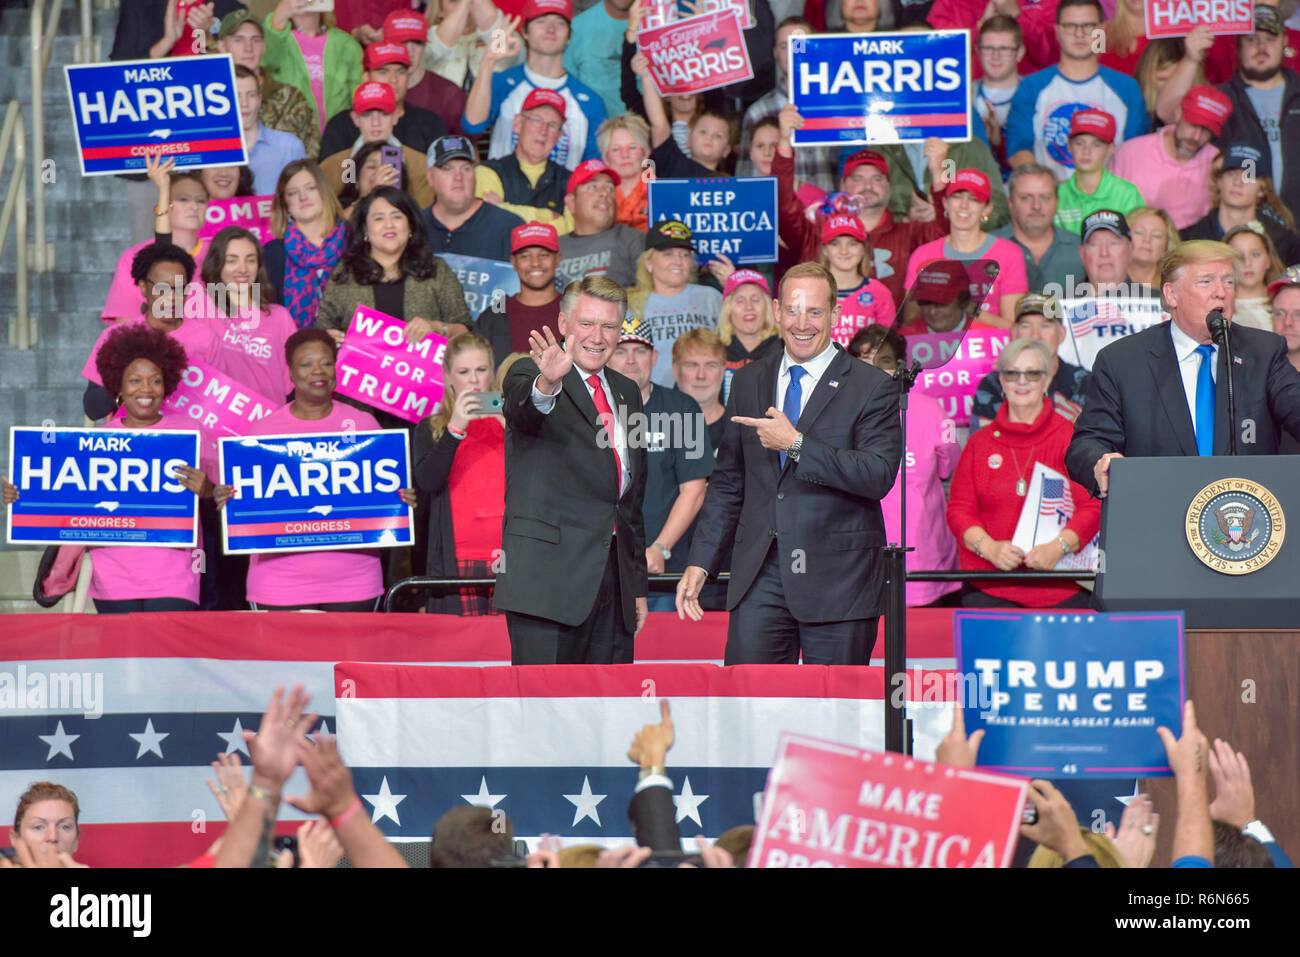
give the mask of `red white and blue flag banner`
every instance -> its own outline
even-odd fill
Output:
[[[921,32],[821,35],[792,35],[789,39],[789,97],[804,119],[803,127],[793,132],[794,146],[916,143],[932,135],[953,143],[971,140],[970,77],[970,39],[968,30],[934,30]]]
[[[1008,867],[1015,847],[1028,783],[1021,779],[929,763],[902,755],[790,734],[783,735],[768,780],[762,815],[755,828],[749,861],[750,867],[890,867],[901,868]]]
[[[1167,320],[1159,298],[1137,296],[1119,297],[1102,296],[1096,297],[1087,296],[1060,300],[1063,321],[1068,334],[1058,350],[1059,358],[1091,371],[1097,352],[1112,342]]]
[[[199,467],[199,431],[11,427],[8,478],[18,489],[19,499],[6,509],[7,541],[12,544],[73,544],[194,547],[197,536],[197,497],[174,476],[178,466]]]
[[[83,176],[145,171],[145,157],[152,153],[175,158],[177,169],[247,164],[234,78],[233,60],[229,54],[66,65],[65,69]]]
[[[642,29],[649,29],[677,22],[693,15],[684,0],[644,0],[641,22]],[[697,9],[699,14],[732,11],[736,13],[742,29],[749,30],[753,24],[747,0],[699,0]]]
[[[413,544],[413,509],[401,500],[400,490],[412,487],[407,431],[397,430],[315,433],[219,439],[222,484],[233,486],[234,494],[222,510],[223,545],[227,555],[317,550],[401,547]]]
[[[1254,32],[1254,0],[1143,0],[1147,38],[1175,37],[1188,36],[1198,25],[1206,25],[1212,35],[1248,34]]]
[[[427,838],[434,821],[449,808],[467,803],[505,812],[520,837],[547,833],[584,842],[627,839],[632,833],[626,810],[637,782],[637,770],[625,756],[633,735],[646,723],[659,723],[658,698],[670,699],[676,735],[667,771],[673,782],[676,819],[685,840],[751,823],[780,736],[787,731],[839,738],[877,749],[883,746],[884,677],[882,669],[865,667],[740,666],[723,669],[704,663],[468,669],[344,663],[335,670],[340,748],[377,826],[392,839]],[[918,749],[932,752],[951,722],[951,706],[941,701],[936,680],[933,706],[915,710]]]
[[[651,76],[661,96],[696,93],[750,80],[754,75],[740,24],[734,11],[709,13],[639,32],[637,36],[638,49],[649,59]]]

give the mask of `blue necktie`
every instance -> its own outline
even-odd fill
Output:
[[[802,393],[801,378],[807,373],[800,365],[791,365],[788,370],[790,377],[790,382],[783,403],[782,412],[792,425],[797,424],[800,414]],[[779,452],[780,466],[783,470],[786,460],[786,452]]]
[[[1216,388],[1212,373],[1212,359],[1215,348],[1211,345],[1199,345],[1195,351],[1202,356],[1197,378],[1195,404],[1196,413],[1195,426],[1198,453],[1201,457],[1213,455],[1215,401],[1216,397]]]

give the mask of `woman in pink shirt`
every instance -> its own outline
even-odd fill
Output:
[[[1017,298],[1028,290],[1023,253],[1011,240],[990,236],[983,229],[992,209],[990,180],[981,170],[963,169],[956,173],[942,200],[951,227],[948,236],[919,245],[909,257],[905,280],[905,286],[911,290],[922,267],[935,260],[957,260],[963,262],[992,259],[1000,268],[992,283],[972,283],[971,295],[985,300],[977,320],[1001,328],[1011,328]],[[917,315],[915,304],[908,302],[909,319]]]
[[[192,423],[183,416],[161,413],[162,401],[176,389],[186,365],[185,351],[177,340],[162,331],[135,324],[115,330],[99,350],[96,367],[106,389],[116,397],[123,416],[111,416],[101,428],[116,429],[153,429],[193,431]],[[195,560],[196,549],[190,547],[106,546],[91,548],[92,570],[90,593],[99,614],[121,614],[143,611],[184,611],[198,608],[202,563]],[[199,467],[179,466],[172,475],[176,481],[202,498],[213,496],[214,463],[202,459]],[[3,499],[7,505],[17,500],[19,490],[7,481],[3,482]]]
[[[146,157],[147,173],[157,188],[157,203],[155,207],[155,240],[174,244],[186,250],[196,262],[203,256],[206,243],[197,237],[204,224],[209,195],[199,171],[174,172],[175,158],[161,159],[156,155]],[[118,260],[101,319],[108,323],[139,318],[145,300],[130,272],[137,253],[153,241],[130,246]]]
[[[915,549],[907,557],[907,568],[914,571],[956,570],[957,566],[957,545],[946,519],[947,505],[942,482],[955,472],[961,453],[954,423],[945,417],[937,398],[911,391],[909,398],[905,454],[907,458],[907,544]],[[906,343],[900,333],[877,324],[855,334],[848,352],[892,375],[906,352]],[[960,591],[958,582],[909,582],[906,586],[906,603],[911,606],[956,603],[940,599]],[[897,482],[881,503],[888,542],[900,542],[900,486]]]
[[[283,360],[285,343],[297,328],[289,312],[282,306],[263,301],[261,292],[270,288],[264,265],[262,246],[251,232],[239,227],[228,227],[215,234],[202,265],[201,276],[205,285],[205,318],[211,325],[220,343],[218,368],[259,394],[271,398],[284,397],[291,389],[289,370]]]
[[[356,551],[334,550],[252,555],[249,562],[246,591],[249,604],[255,610],[291,611],[302,610],[363,612],[376,610],[384,590],[383,571],[377,548]],[[286,362],[294,392],[292,401],[249,426],[248,435],[290,435],[348,431],[353,432],[379,430],[379,425],[369,412],[335,401],[337,345],[323,330],[308,329],[294,332],[287,340],[280,355]],[[219,509],[232,494],[232,486],[218,485],[214,495]],[[414,508],[417,499],[413,489],[401,489],[401,499]]]

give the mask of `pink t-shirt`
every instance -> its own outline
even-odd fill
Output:
[[[1126,141],[1115,152],[1110,165],[1111,172],[1137,186],[1148,207],[1166,210],[1179,230],[1195,223],[1209,212],[1209,184],[1212,162],[1218,154],[1218,149],[1209,143],[1203,146],[1188,163],[1180,164],[1169,156],[1162,142],[1164,132],[1173,128],[1168,126],[1159,131]]]
[[[153,598],[180,598],[198,603],[200,591],[202,533],[200,527],[198,544],[194,548],[153,546],[148,547],[103,546],[91,548],[92,572],[89,594],[91,598],[114,601]],[[189,419],[173,414],[163,414],[159,422],[150,428],[164,430],[196,431]],[[214,463],[201,458],[199,465],[209,478],[215,480]],[[121,429],[125,426],[120,418],[110,418],[101,428]]]
[[[840,295],[837,300],[841,310],[839,320],[831,331],[832,339],[841,345],[847,347],[855,334],[861,329],[874,324],[889,326],[893,324],[896,308],[892,294],[884,284],[872,278],[868,278],[858,287]]]
[[[101,313],[101,319],[109,321],[140,318],[145,299],[131,276],[131,267],[135,256],[144,247],[153,244],[152,240],[129,247],[122,255],[116,265],[105,305]],[[187,290],[185,316],[197,315],[197,299],[201,294],[202,284],[197,275]],[[202,239],[195,248],[188,251],[198,264],[206,252],[208,240]]]
[[[286,396],[292,389],[289,370],[284,351],[285,342],[298,329],[291,315],[283,306],[272,304],[263,312],[243,320],[233,320],[217,312],[210,300],[206,300],[205,319],[217,338],[219,350],[214,366],[262,396],[278,400]]]
[[[945,425],[941,404],[933,397],[915,391],[910,394],[906,440],[908,505],[907,510],[907,544],[916,548],[907,556],[907,568],[914,571],[953,570],[957,568],[957,543],[946,521],[946,504],[942,480],[951,477],[959,460],[961,451],[952,422]],[[906,587],[906,601],[909,606],[926,605],[961,586],[955,582],[909,582]],[[898,481],[881,503],[888,541],[896,543],[900,540],[899,512],[900,486]]]
[[[958,254],[947,247],[945,237],[921,244],[913,251],[907,265],[905,285],[911,289],[921,268],[932,261],[950,259],[966,262],[983,259],[996,261],[1000,270],[990,288],[982,288],[980,283],[971,282],[971,297],[984,296],[984,310],[996,315],[1001,309],[1001,296],[1025,293],[1028,289],[1023,253],[1014,242],[998,237],[988,237],[992,243],[985,242],[985,251],[977,254]]]
[[[185,319],[180,326],[169,334],[181,344],[185,351],[187,359],[191,361],[200,361],[213,365],[217,364],[220,345],[211,324],[200,319]],[[148,325],[146,320],[142,318],[122,323],[114,323],[103,330],[94,345],[82,373],[83,377],[98,385],[103,384],[96,365],[97,357],[104,343],[110,335],[119,329],[128,326]]]
[[[328,31],[322,30],[312,36],[293,29],[292,35],[304,58],[314,99],[318,108],[318,118],[323,132],[326,124],[324,82],[325,75],[324,54]]]
[[[378,550],[345,551],[344,550],[250,555],[246,594],[249,601],[272,606],[293,606],[360,601],[377,597],[384,592],[382,568]],[[371,414],[335,400],[329,416],[319,420],[303,420],[294,416],[289,403],[254,423],[248,429],[248,435],[265,435],[377,430],[381,427]]]

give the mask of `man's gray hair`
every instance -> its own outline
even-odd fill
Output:
[[[580,296],[587,296],[615,304],[619,307],[620,323],[626,317],[628,308],[627,292],[623,287],[605,277],[588,275],[569,284],[563,294],[559,311],[567,316]]]
[[[1006,185],[1008,197],[1019,180],[1026,176],[1046,176],[1051,179],[1053,192],[1057,194],[1059,185],[1055,174],[1048,168],[1035,162],[1028,162],[1013,169],[1008,178]]]

